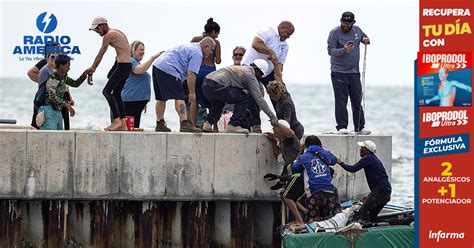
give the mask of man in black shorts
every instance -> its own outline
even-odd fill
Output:
[[[108,80],[102,92],[108,103],[112,114],[113,119],[111,125],[104,129],[107,131],[126,131],[127,129],[125,119],[125,108],[121,96],[121,92],[132,69],[129,43],[124,33],[117,29],[109,28],[107,21],[104,17],[95,17],[89,29],[94,31],[103,37],[102,45],[91,67],[90,68],[93,74],[100,63],[110,44],[116,51],[116,60],[114,65],[108,74]],[[88,83],[92,84],[92,74],[89,74]]]
[[[273,128],[274,134],[266,133],[267,137],[273,142],[279,142],[279,150],[281,151],[284,164],[281,175],[279,176],[271,174],[264,175],[268,180],[280,179],[280,181],[270,188],[276,190],[285,187],[280,193],[282,200],[288,207],[295,217],[295,223],[304,223],[298,209],[303,210],[301,204],[297,204],[298,200],[304,193],[304,186],[303,175],[299,173],[291,175],[287,169],[298,156],[300,152],[300,142],[292,130],[287,122],[283,120],[279,120],[279,125]]]

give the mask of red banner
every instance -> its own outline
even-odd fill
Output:
[[[461,0],[447,1],[420,0],[420,36],[415,85],[415,118],[416,136],[415,140],[416,172],[417,243],[419,247],[474,247],[474,232],[472,212],[473,208],[474,186],[473,181],[474,169],[473,137],[474,131],[472,101],[472,56],[474,44],[473,27],[474,2]]]

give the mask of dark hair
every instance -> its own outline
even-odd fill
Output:
[[[237,49],[239,49],[243,50],[244,55],[246,51],[246,49],[242,46],[237,46],[233,49],[232,54],[234,54]]]
[[[213,31],[218,32],[220,32],[220,26],[215,22],[214,21],[212,17],[208,19],[207,22],[204,27],[205,32],[203,33],[208,34],[209,34]]]
[[[317,136],[313,135],[312,135],[305,137],[305,147],[308,147],[314,145],[320,146],[322,149],[322,144],[320,140]]]
[[[55,68],[58,69],[60,65],[64,65],[68,63],[71,59],[68,55],[64,54],[59,54],[56,58],[54,62],[55,62]]]
[[[45,44],[44,49],[44,55],[46,59],[50,54],[55,53],[59,53],[59,50],[60,44],[56,42],[52,42],[54,43],[49,43]]]

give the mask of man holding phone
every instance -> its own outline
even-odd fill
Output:
[[[354,25],[356,21],[353,13],[348,11],[343,13],[340,20],[341,24],[330,31],[328,39],[328,53],[331,57],[331,77],[335,99],[335,115],[337,124],[336,128],[339,134],[348,134],[348,116],[347,105],[348,97],[350,97],[352,109],[354,128],[354,132],[357,134],[367,135],[372,133],[365,128],[365,122],[364,111],[361,105],[362,97],[362,88],[360,78],[359,66],[360,54],[360,42],[366,45],[370,44],[370,40],[364,32],[359,27]]]

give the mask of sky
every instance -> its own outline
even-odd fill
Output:
[[[201,34],[207,19],[212,16],[222,29],[218,38],[222,47],[222,62],[218,68],[232,64],[232,49],[238,45],[249,48],[256,31],[268,27],[275,27],[283,20],[291,21],[295,27],[295,32],[287,41],[290,47],[284,67],[283,78],[286,83],[315,84],[330,84],[330,66],[327,51],[327,38],[330,30],[340,24],[339,20],[343,11],[353,11],[358,25],[371,38],[371,44],[367,48],[366,85],[413,86],[413,61],[418,50],[418,12],[419,6],[417,0],[361,0],[357,1],[335,0],[328,1],[270,0],[217,1],[213,0],[187,1],[170,0],[150,1],[26,1],[10,1],[0,0],[0,77],[19,78],[26,78],[26,70],[36,63],[32,61],[19,61],[24,56],[32,58],[37,56],[12,54],[16,45],[23,46],[24,35],[41,36],[45,35],[36,27],[36,18],[43,12],[53,13],[57,19],[57,28],[50,35],[71,37],[71,45],[79,47],[81,54],[74,56],[69,76],[76,77],[92,64],[101,44],[101,37],[88,29],[94,16],[103,16],[107,18],[110,27],[119,29],[127,35],[129,41],[140,40],[145,43],[145,58],[157,52],[190,42],[191,38]],[[110,47],[94,75],[95,80],[105,78],[114,61],[115,51]],[[361,63],[365,51],[361,47]]]

